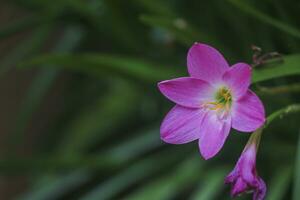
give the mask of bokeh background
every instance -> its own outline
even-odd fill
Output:
[[[1,0],[0,5],[0,167],[0,200],[39,200],[91,200],[114,199],[159,200],[171,199],[216,200],[230,199],[229,187],[223,184],[224,177],[234,166],[249,136],[233,131],[221,152],[215,157],[205,162],[199,154],[197,142],[184,145],[172,145],[163,143],[160,139],[159,130],[160,123],[166,113],[174,105],[159,93],[156,85],[158,81],[186,75],[186,55],[189,48],[196,41],[210,44],[220,50],[231,64],[240,61],[252,63],[251,45],[257,45],[267,52],[276,51],[284,55],[293,55],[293,62],[278,62],[279,71],[273,72],[271,66],[260,66],[255,70],[257,77],[265,69],[264,75],[252,87],[263,100],[268,115],[280,108],[299,102],[300,80],[300,56],[300,2],[296,0],[209,0],[45,0]],[[300,155],[297,151],[299,132],[299,114],[293,114],[277,120],[264,130],[258,155],[257,169],[268,185],[268,200],[300,199]],[[245,195],[236,199],[251,199],[251,195]],[[275,74],[276,78],[269,78]]]

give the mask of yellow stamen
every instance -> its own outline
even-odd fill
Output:
[[[204,107],[217,112],[219,116],[225,116],[229,113],[231,105],[232,99],[231,93],[230,90],[224,87],[222,87],[216,94],[216,101],[207,102],[203,104]]]

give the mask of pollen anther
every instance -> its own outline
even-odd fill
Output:
[[[228,114],[230,111],[232,101],[232,97],[231,93],[229,89],[225,87],[222,87],[216,92],[215,97],[215,101],[207,102],[203,104],[203,107],[208,109],[216,111],[218,115],[223,117],[228,115]]]

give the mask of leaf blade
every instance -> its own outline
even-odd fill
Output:
[[[270,25],[299,39],[300,37],[300,30],[284,23],[269,16],[257,10],[253,7],[249,5],[244,1],[238,0],[228,0],[228,2],[235,6],[247,14],[261,21]]]

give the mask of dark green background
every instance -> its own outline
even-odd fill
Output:
[[[3,0],[0,4],[0,133],[1,140],[0,175],[0,199],[37,200],[75,199],[86,200],[118,199],[157,200],[174,199],[217,200],[230,199],[230,186],[223,186],[223,179],[232,169],[250,135],[232,130],[223,150],[215,157],[205,162],[199,154],[197,142],[184,145],[165,144],[160,140],[159,127],[164,116],[173,104],[161,95],[157,88],[157,82],[186,75],[186,55],[189,48],[196,41],[209,44],[220,50],[231,64],[241,61],[252,63],[251,45],[258,45],[265,52],[277,51],[283,55],[284,62],[260,66],[254,69],[253,88],[263,101],[268,115],[281,108],[299,102],[300,80],[300,2],[296,0],[209,0],[50,0]],[[300,200],[300,155],[297,151],[299,132],[299,114],[295,113],[275,120],[264,130],[258,155],[257,170],[268,185],[268,200],[284,199]],[[236,199],[251,199],[251,195],[245,195]]]

